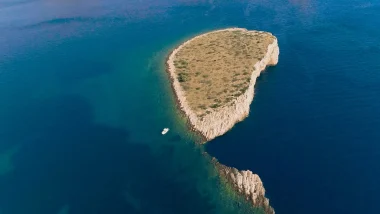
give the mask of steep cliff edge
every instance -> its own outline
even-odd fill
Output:
[[[197,117],[193,117],[193,115],[189,114],[189,118],[192,125],[193,124],[194,128],[205,136],[208,141],[218,136],[222,135],[232,128],[236,123],[241,121],[249,115],[250,105],[253,99],[254,95],[254,88],[257,78],[260,74],[267,66],[276,65],[278,61],[279,50],[277,40],[276,38],[273,43],[269,45],[265,57],[255,64],[253,70],[250,81],[249,86],[245,93],[235,99],[234,103],[230,106],[226,106],[221,109],[217,111],[207,115],[203,120],[199,120]]]
[[[257,174],[253,174],[252,172],[248,170],[244,171],[240,171],[235,168],[226,166],[221,164],[214,159],[214,163],[220,174],[238,193],[245,197],[246,200],[252,202],[253,206],[261,209],[267,214],[274,214],[275,212],[273,208],[269,204],[269,200],[265,196],[265,189],[262,182],[260,178]]]
[[[232,128],[236,123],[241,121],[248,116],[251,102],[252,102],[254,95],[254,87],[257,78],[260,74],[267,66],[276,65],[278,61],[279,51],[277,40],[272,34],[259,31],[249,31],[245,29],[237,28],[232,28],[223,30],[210,32],[193,38],[187,41],[174,50],[167,59],[167,69],[170,75],[172,82],[172,86],[176,95],[181,110],[185,113],[192,128],[206,138],[208,141],[218,136],[222,135]],[[245,33],[245,34],[252,33],[252,35],[265,35],[265,37],[271,38],[272,42],[267,45],[266,52],[259,56],[255,64],[250,68],[251,72],[248,86],[233,90],[245,90],[239,96],[235,96],[230,103],[221,106],[215,109],[211,108],[206,109],[207,114],[201,115],[197,114],[193,106],[190,105],[186,96],[190,94],[189,90],[187,91],[184,89],[182,81],[186,76],[178,72],[184,67],[177,66],[176,58],[178,54],[182,49],[187,47],[194,41],[209,36],[207,35],[223,32],[233,32],[238,31]],[[222,60],[214,60],[216,64]],[[188,62],[184,62],[184,66],[186,66]],[[201,87],[208,87],[206,84]],[[197,59],[197,61],[202,61],[201,59]],[[214,56],[209,56],[207,57],[211,58]],[[235,63],[239,63],[237,60]]]

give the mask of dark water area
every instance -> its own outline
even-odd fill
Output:
[[[0,0],[0,214],[136,213],[249,213],[243,206],[236,206],[236,201],[225,193],[210,163],[187,130],[185,122],[178,115],[165,71],[165,58],[172,48],[194,35],[214,29],[235,26],[269,31],[278,37],[280,48],[280,62],[276,67],[270,68],[257,80],[256,93],[249,117],[225,135],[207,144],[206,151],[224,164],[258,173],[262,179],[276,213],[377,213],[380,187],[377,181],[380,174],[380,113],[380,67],[378,63],[380,56],[380,3],[376,1],[308,1],[199,1],[120,1],[54,1],[34,0],[18,1]],[[160,132],[165,126],[171,129],[167,136],[161,136]]]
[[[315,19],[288,19],[294,21],[286,32],[282,31],[278,33],[280,49],[280,60],[278,66],[268,69],[257,81],[256,92],[249,117],[243,122],[235,126],[232,131],[208,144],[207,151],[224,163],[242,169],[250,169],[259,174],[262,179],[277,213],[377,213],[380,209],[378,203],[380,199],[379,193],[380,159],[380,75],[379,70],[380,49],[379,42],[380,29],[379,2],[364,2],[360,5],[340,5],[338,0],[318,5],[313,13]]]

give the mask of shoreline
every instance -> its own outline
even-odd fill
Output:
[[[180,98],[178,96],[176,92],[176,90],[174,86],[174,79],[171,74],[171,72],[169,68],[169,64],[168,62],[171,55],[173,54],[174,50],[178,49],[181,46],[178,46],[175,48],[167,55],[165,63],[165,70],[169,76],[170,86],[175,98],[175,103],[176,107],[179,111],[181,115],[185,118],[186,118],[186,125],[190,131],[196,134],[202,141],[202,142],[195,142],[198,144],[203,144],[201,143],[207,141],[207,139],[202,133],[197,130],[196,129],[193,124],[192,125],[188,116],[184,110],[182,109],[181,104]]]

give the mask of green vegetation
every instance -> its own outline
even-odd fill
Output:
[[[273,42],[274,38],[271,34],[267,33],[252,31],[235,30],[231,31],[226,31],[212,32],[206,35],[193,40],[180,49],[176,55],[174,63],[178,79],[181,85],[186,92],[186,98],[190,106],[198,116],[204,116],[221,107],[232,104],[236,98],[245,93],[248,88],[255,63],[263,58],[269,44]]]
[[[189,80],[190,80],[190,78],[189,74],[185,73],[179,73],[178,76],[178,81],[181,82],[185,82]]]

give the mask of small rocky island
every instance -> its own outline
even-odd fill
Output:
[[[175,49],[169,56],[167,62],[167,69],[172,81],[172,86],[181,110],[188,119],[190,127],[208,141],[227,132],[237,123],[248,116],[251,103],[253,99],[256,79],[267,66],[276,65],[278,61],[279,49],[276,37],[267,32],[257,31],[251,31],[241,28],[229,28],[227,29],[214,31],[197,36],[187,41]],[[223,178],[256,207],[260,207],[268,214],[275,213],[265,197],[265,190],[259,176],[249,171],[240,171],[234,168],[228,167],[214,161],[217,169]]]
[[[245,29],[237,28],[226,29],[210,32],[193,38],[182,44],[171,53],[167,62],[168,70],[171,77],[174,90],[181,108],[188,118],[190,123],[194,130],[198,132],[208,140],[212,139],[223,134],[233,127],[236,123],[248,116],[249,108],[254,96],[254,87],[256,79],[265,68],[269,65],[276,65],[278,61],[279,50],[276,38],[270,33],[258,31],[249,31]]]

